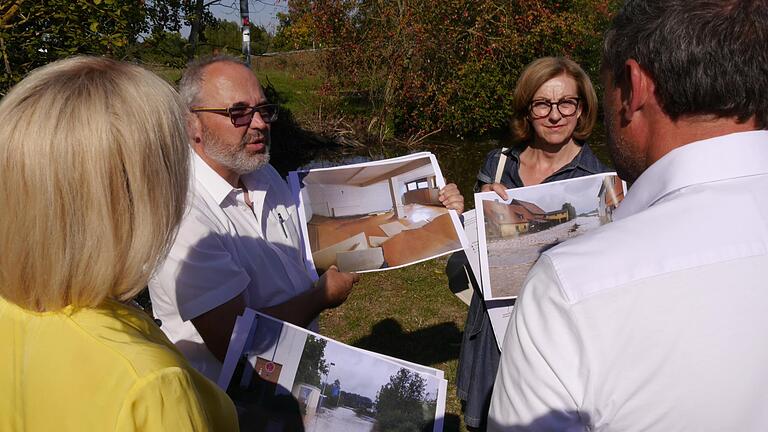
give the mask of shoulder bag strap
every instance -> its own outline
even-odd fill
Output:
[[[499,162],[495,174],[494,183],[501,183],[501,180],[507,159],[505,152],[509,149],[505,146],[500,153]]]

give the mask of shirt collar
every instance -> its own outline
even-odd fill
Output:
[[[194,177],[203,189],[207,191],[212,198],[221,206],[226,197],[231,193],[234,188],[216,172],[196,153],[192,151],[193,155],[193,161]]]
[[[768,131],[751,131],[731,134],[695,142],[676,148],[664,156],[644,171],[632,186],[614,214],[614,220],[618,220],[639,212],[651,206],[668,194],[688,186],[728,179],[768,173]]]

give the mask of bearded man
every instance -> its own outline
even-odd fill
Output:
[[[304,265],[296,205],[286,184],[269,163],[270,125],[277,117],[277,107],[268,101],[257,78],[246,65],[233,57],[217,56],[197,60],[187,67],[180,83],[180,91],[190,110],[188,129],[194,154],[191,203],[169,255],[149,285],[154,315],[161,321],[161,328],[196,368],[212,379],[217,380],[236,318],[248,307],[300,326],[310,326],[321,311],[342,304],[359,278],[356,274],[340,272],[333,266],[314,283]]]

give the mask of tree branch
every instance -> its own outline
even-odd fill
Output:
[[[6,28],[8,22],[18,13],[21,4],[21,0],[16,0],[5,12],[0,19],[0,28]]]
[[[0,50],[2,53],[5,68],[7,75],[11,75],[12,71],[10,67],[10,64],[8,59],[6,50],[4,40],[1,36],[0,39]]]

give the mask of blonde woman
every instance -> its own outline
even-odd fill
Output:
[[[53,63],[35,71],[14,87],[0,103],[0,267],[0,369],[0,431],[133,431],[237,430],[237,419],[233,404],[220,389],[191,368],[146,314],[123,303],[142,289],[173,238],[184,210],[188,180],[188,148],[185,130],[185,108],[174,90],[158,77],[139,67],[102,58],[78,57]]]

